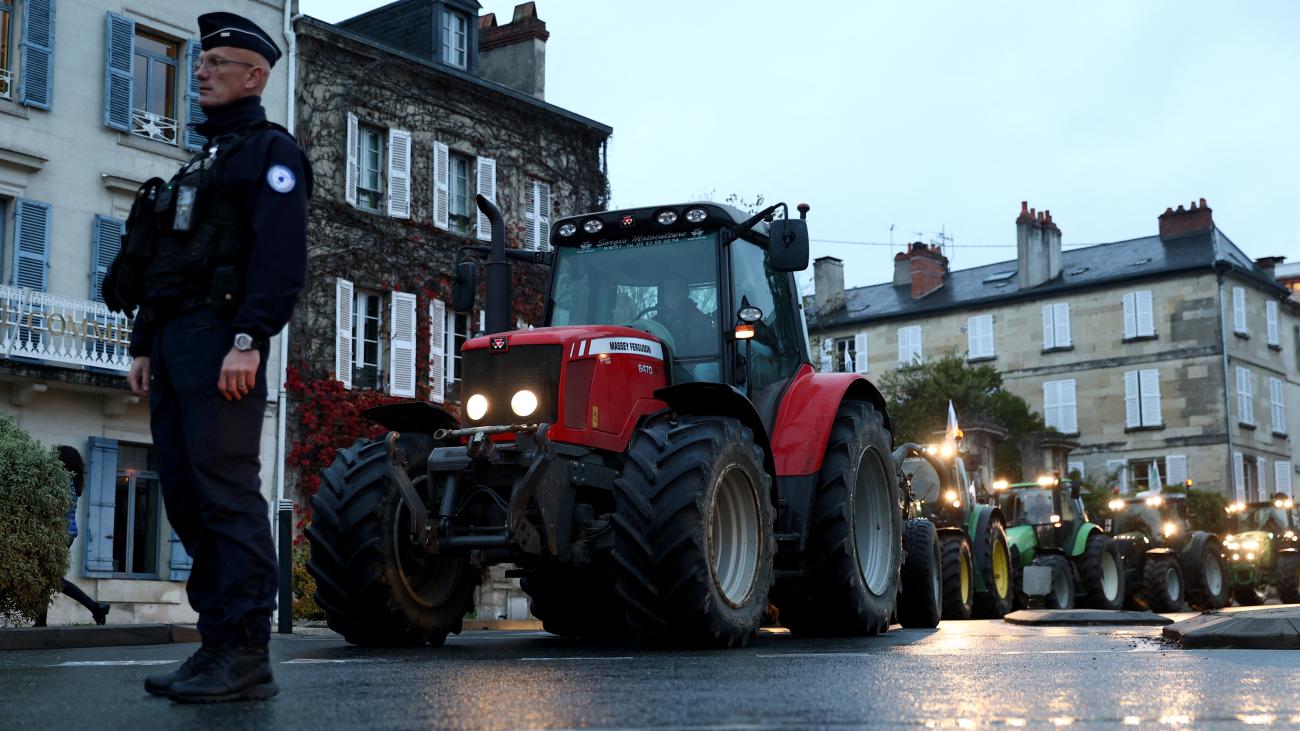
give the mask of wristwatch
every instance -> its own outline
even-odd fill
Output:
[[[257,342],[250,334],[244,333],[237,333],[234,337],[233,347],[237,350],[246,352],[253,349]]]

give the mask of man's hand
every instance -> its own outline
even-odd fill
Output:
[[[218,385],[218,389],[227,400],[239,400],[253,389],[255,382],[260,361],[260,351],[256,348],[246,351],[241,351],[232,347],[224,359]]]
[[[134,357],[127,378],[129,387],[134,395],[145,397],[149,395],[150,367],[148,357]]]

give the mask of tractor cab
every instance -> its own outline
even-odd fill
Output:
[[[910,497],[914,504],[912,512],[939,524],[964,524],[971,508],[975,505],[975,486],[966,470],[963,459],[953,446],[945,444],[928,446],[918,449],[919,453],[902,459],[899,467],[900,473],[910,486]]]
[[[1150,542],[1162,545],[1179,546],[1190,532],[1186,495],[1179,493],[1156,493],[1144,491],[1133,497],[1111,499],[1107,506],[1113,514],[1108,522],[1110,532],[1118,537],[1128,534],[1143,535]]]
[[[1285,493],[1277,492],[1270,501],[1232,503],[1227,507],[1232,531],[1223,542],[1230,565],[1233,598],[1241,605],[1253,605],[1263,603],[1271,586],[1276,588],[1283,603],[1300,603],[1300,512],[1294,499]]]
[[[1055,475],[1042,475],[1037,481],[1009,484],[999,481],[994,486],[998,503],[1011,528],[1026,527],[1032,529],[1040,547],[1050,546],[1061,547],[1088,519],[1081,497],[1073,488],[1067,489]]]

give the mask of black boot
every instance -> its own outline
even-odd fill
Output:
[[[111,609],[111,605],[107,603],[98,603],[96,609],[92,610],[92,615],[96,624],[101,626],[106,624],[106,619],[107,615]]]
[[[266,699],[278,694],[278,686],[274,683],[267,645],[242,646],[238,645],[228,645],[222,649],[213,661],[201,672],[191,679],[173,684],[168,695],[173,701],[183,703],[200,703]]]
[[[203,671],[209,666],[219,653],[219,647],[215,645],[203,645],[177,669],[169,672],[150,674],[145,681],[145,688],[150,694],[166,696],[174,684],[191,679]]]

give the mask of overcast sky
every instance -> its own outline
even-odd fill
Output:
[[[548,25],[546,100],[614,127],[609,159],[614,207],[652,205],[708,196],[809,203],[813,255],[843,258],[849,287],[879,283],[892,277],[889,241],[934,240],[946,230],[953,269],[1015,258],[1015,220],[1022,200],[1053,213],[1067,247],[1155,235],[1158,215],[1167,208],[1206,197],[1219,227],[1250,256],[1283,255],[1300,260],[1300,2],[1115,1],[1062,3],[993,1],[792,3],[763,0],[537,0],[538,14]],[[385,0],[300,0],[301,12],[332,23],[385,4]],[[514,1],[482,0],[483,10],[508,23]]]

